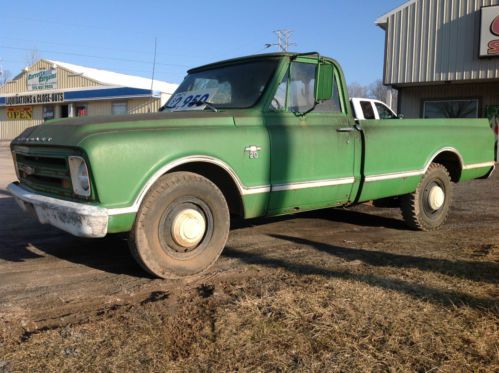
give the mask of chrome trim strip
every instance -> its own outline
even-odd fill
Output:
[[[495,166],[495,162],[492,161],[490,162],[477,163],[473,164],[465,165],[463,168],[463,170],[468,170],[478,168],[493,167]]]
[[[139,210],[133,204],[132,206],[123,208],[117,208],[107,209],[108,216],[120,215],[125,214],[131,213],[135,213]]]
[[[243,195],[250,195],[263,193],[267,193],[271,191],[271,187],[269,186],[263,186],[259,187],[248,187],[250,188],[244,187],[244,190]]]
[[[312,181],[298,182],[294,183],[278,184],[272,186],[271,189],[273,191],[284,191],[304,189],[312,188],[316,188],[330,186],[342,185],[347,184],[351,184],[355,181],[354,177],[346,177],[348,178],[329,179]]]
[[[181,165],[193,162],[203,162],[217,165],[225,170],[231,177],[235,183],[239,191],[242,196],[268,192],[270,191],[270,185],[251,187],[245,187],[233,169],[226,163],[214,157],[203,155],[194,155],[181,158],[167,164],[161,168],[149,179],[140,192],[133,205],[127,208],[109,209],[108,211],[110,215],[113,215],[125,213],[137,212],[141,204],[144,197],[152,186],[159,178],[170,170]]]
[[[401,172],[382,174],[378,174],[367,176],[365,178],[365,182],[381,181],[386,180],[387,180],[410,177],[423,175],[426,172],[423,170],[418,170],[414,171],[411,171]]]
[[[226,163],[214,157],[203,155],[194,155],[178,159],[165,165],[152,176],[144,186],[132,206],[123,208],[107,209],[108,215],[116,215],[137,212],[144,197],[155,182],[164,174],[175,167],[192,162],[204,162],[214,164],[224,169],[231,177],[235,183],[241,195],[244,196],[264,193],[268,193],[272,191],[280,191],[304,189],[347,184],[356,182],[354,177],[320,180],[292,183],[275,185],[271,187],[270,185],[264,185],[252,187],[248,187],[243,184],[233,169]],[[463,167],[463,159],[459,152],[453,147],[446,147],[437,151],[431,156],[423,169],[383,174],[378,174],[367,176],[365,182],[371,182],[423,175],[437,156],[443,152],[448,151],[455,153],[458,157],[462,168],[467,169],[471,166],[477,165],[470,165]],[[479,165],[484,168],[489,165],[488,162],[486,166]]]

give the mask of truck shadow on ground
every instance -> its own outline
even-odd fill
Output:
[[[13,198],[0,198],[0,260],[11,262],[22,262],[39,259],[48,256],[54,257],[74,263],[111,273],[122,274],[139,277],[149,277],[146,273],[138,266],[129,253],[126,237],[122,235],[111,235],[103,239],[87,239],[75,237],[49,225],[42,225],[33,217],[26,214],[18,207]]]
[[[304,212],[293,215],[288,215],[265,218],[259,218],[247,220],[236,219],[231,224],[231,229],[235,229],[267,224],[272,222],[281,221],[285,221],[297,218],[316,219],[321,219],[329,221],[355,225],[361,227],[381,227],[390,229],[403,230],[407,231],[409,229],[403,221],[395,218],[371,214],[356,210],[344,208],[330,208],[320,210]]]
[[[8,213],[0,215],[0,259],[12,262],[20,262],[49,256],[110,273],[141,278],[152,278],[136,264],[128,250],[127,235],[111,235],[103,239],[88,239],[76,238],[53,227],[41,225],[33,218],[28,218],[16,205],[12,198],[1,198],[0,203],[0,211]],[[270,234],[273,238],[302,246],[304,250],[313,250],[348,261],[359,260],[369,266],[378,267],[411,268],[479,282],[498,283],[499,264],[491,262],[454,261],[396,254],[387,252],[338,246],[312,241],[308,239],[279,234]],[[268,267],[281,267],[298,274],[315,274],[332,277],[356,279],[363,282],[404,292],[417,297],[430,297],[441,302],[473,302],[477,304],[490,304],[490,300],[471,297],[457,292],[430,288],[425,286],[368,274],[353,274],[347,271],[330,270],[326,267],[292,262],[287,257],[271,259],[253,252],[250,246],[244,249],[229,246],[224,249],[223,257],[236,258],[245,263],[264,265]],[[361,221],[360,225],[406,228],[401,221],[344,209],[331,209],[301,214],[301,217],[327,219],[355,224]],[[286,216],[240,223],[249,226],[257,224],[265,224],[278,220],[286,220],[293,217]],[[19,224],[10,224],[12,229],[5,229],[8,220],[18,220]]]
[[[298,237],[276,234],[270,234],[271,237],[312,248],[320,252],[348,261],[358,260],[370,266],[379,267],[388,267],[410,269],[417,269],[423,271],[438,273],[448,276],[475,281],[495,284],[499,284],[499,264],[492,262],[485,262],[453,260],[398,254],[382,251],[370,250],[359,248],[350,248],[321,243]]]
[[[420,300],[429,301],[435,304],[453,307],[467,306],[481,310],[485,309],[499,315],[499,301],[492,298],[483,298],[474,296],[457,291],[431,287],[426,285],[369,273],[362,273],[346,270],[326,268],[322,266],[311,264],[293,262],[286,258],[267,257],[261,254],[250,253],[234,247],[226,247],[223,255],[229,258],[237,259],[243,263],[263,266],[271,268],[280,268],[295,274],[302,275],[316,275],[331,278],[355,281],[379,288],[399,292]],[[339,251],[348,252],[353,252],[358,249],[349,249],[316,243],[307,240],[308,244],[334,255]],[[381,258],[385,253],[379,253]],[[295,238],[287,237],[293,240]]]

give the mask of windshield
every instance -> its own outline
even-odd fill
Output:
[[[181,84],[166,104],[161,110],[171,111],[194,110],[203,110],[208,105],[217,109],[224,108],[246,108],[254,106],[261,96],[267,84],[271,78],[279,62],[276,58],[272,60],[265,60],[242,63],[196,72],[188,75]]]

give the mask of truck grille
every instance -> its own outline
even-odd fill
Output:
[[[21,154],[16,152],[15,157],[20,182],[35,190],[55,194],[67,196],[73,196],[73,191],[71,182],[70,171],[66,157],[47,156],[43,155]]]

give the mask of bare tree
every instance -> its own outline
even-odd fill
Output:
[[[384,85],[381,79],[379,79],[369,85],[368,93],[368,97],[379,100],[385,102],[395,108],[397,107],[397,91],[388,86]],[[388,97],[389,92],[391,92],[392,98],[390,104]]]
[[[397,106],[398,95],[398,91],[388,86],[384,85],[381,79],[379,79],[367,86],[362,85],[356,82],[351,83],[348,87],[348,92],[350,97],[356,97],[376,99],[386,103],[396,110]],[[389,102],[388,93],[391,92],[391,102]]]
[[[348,92],[350,97],[368,97],[368,87],[362,85],[357,82],[354,82],[349,85],[348,86]]]
[[[385,101],[387,96],[387,93],[389,89],[387,86],[383,85],[382,80],[379,79],[369,85],[369,94],[370,98],[373,98],[381,101]]]

